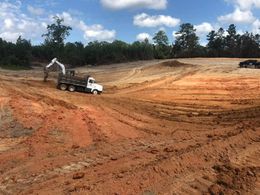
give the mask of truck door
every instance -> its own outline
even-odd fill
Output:
[[[92,90],[93,88],[93,86],[95,82],[93,79],[90,79],[89,78],[88,83],[87,87]]]

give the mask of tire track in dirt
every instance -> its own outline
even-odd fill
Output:
[[[19,151],[16,146],[1,153],[0,158],[4,162],[1,166],[0,193],[7,194],[33,194],[40,193],[72,194],[76,193],[91,194],[194,194],[210,193],[216,185],[222,189],[223,185],[218,183],[218,178],[225,182],[222,177],[226,175],[236,179],[234,166],[238,168],[238,174],[244,176],[245,170],[253,167],[244,190],[240,188],[240,192],[258,193],[258,183],[254,184],[255,177],[259,179],[259,174],[255,171],[259,164],[259,133],[260,121],[259,95],[254,84],[256,79],[244,78],[245,88],[236,81],[242,78],[233,75],[236,70],[234,69],[230,78],[217,77],[210,66],[180,67],[174,69],[167,67],[159,71],[157,66],[148,65],[139,72],[139,67],[132,67],[132,74],[130,79],[115,89],[115,93],[94,97],[84,94],[57,91],[48,84],[46,89],[42,83],[33,83],[34,80],[20,82],[25,76],[19,76],[19,83],[15,77],[6,76],[0,88],[9,98],[8,102],[16,115],[32,125],[33,121],[40,120],[50,125],[37,130],[34,135],[28,138],[31,142],[24,142],[19,145],[19,149],[29,146],[29,150],[41,148],[30,152],[21,157],[15,156]],[[87,145],[76,144],[84,137],[79,133],[89,133],[92,142]],[[31,109],[32,118],[28,122],[24,118]],[[239,90],[247,90],[248,97],[239,94]],[[77,141],[71,142],[70,135],[78,137]],[[83,178],[73,179],[74,175],[79,173]],[[226,171],[226,166],[230,166],[231,172]],[[112,77],[119,79],[116,74],[111,73]],[[232,185],[223,190],[232,190]],[[218,66],[214,66],[213,70],[217,70]],[[109,69],[103,71],[110,74]],[[215,74],[213,76],[205,73]],[[136,82],[141,84],[132,84]],[[41,109],[43,113],[39,114]]]
[[[238,141],[234,142],[234,138],[233,136],[238,137],[242,137],[246,140],[248,136],[252,136],[245,133],[247,132],[240,132],[244,135],[238,134],[232,136],[232,140],[229,134],[226,138],[220,138],[220,140],[215,140],[205,143],[197,143],[193,146],[189,146],[185,148],[174,150],[170,148],[173,143],[168,146],[162,143],[160,143],[156,146],[154,141],[149,144],[144,148],[142,146],[142,150],[144,149],[148,152],[152,152],[153,156],[154,156],[152,162],[151,160],[145,163],[143,162],[133,169],[126,171],[123,177],[134,174],[136,178],[136,173],[142,172],[148,170],[154,169],[154,167],[167,167],[168,162],[174,163],[173,162],[170,158],[174,158],[174,162],[178,164],[182,161],[185,156],[189,156],[190,161],[193,158],[198,159],[198,151],[203,159],[206,154],[202,151],[207,151],[202,148],[208,148],[208,150],[212,150],[209,148],[215,148],[215,143],[220,141],[229,140],[234,144],[238,144],[243,146],[248,144],[245,142],[241,142],[238,138]],[[72,172],[81,170],[82,168],[91,167],[91,160],[89,159],[86,161],[80,161],[76,163],[62,166],[64,167],[54,169],[54,171],[50,172],[46,172],[51,176],[56,175],[59,171],[63,174],[68,174]],[[197,187],[197,190],[205,190],[205,186],[201,189],[197,186],[199,186],[200,182],[206,183],[203,178],[197,177],[193,180],[187,180],[188,184]],[[129,151],[124,151],[125,154],[122,156],[113,156],[118,161],[123,158],[128,158],[129,154],[133,152],[133,149],[128,148],[131,150]],[[216,153],[220,155],[224,154],[230,143],[225,143],[225,145],[222,150]],[[96,164],[104,164],[108,165],[110,160],[109,158],[104,158]],[[32,177],[30,181],[26,181],[23,185],[30,183],[37,181]],[[188,162],[187,166],[191,169],[193,168]],[[184,164],[182,164],[182,168],[181,170],[185,169]],[[188,186],[181,187],[182,190]],[[165,155],[160,155],[162,151]],[[165,166],[161,165],[167,162]],[[171,172],[170,169],[166,171]],[[21,181],[25,181],[23,178]],[[84,162],[87,163],[89,164],[84,164]],[[106,177],[110,177],[109,175]],[[174,173],[177,174],[178,172]],[[169,151],[170,155],[168,153]],[[105,175],[102,176],[105,177]]]

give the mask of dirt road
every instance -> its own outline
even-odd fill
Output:
[[[157,194],[245,194],[260,194],[260,70],[238,68],[239,59],[182,59],[178,61],[153,61],[95,67],[77,68],[79,74],[91,73],[105,88],[105,93],[97,97],[90,94],[64,92],[56,89],[55,78],[56,72],[48,83],[42,83],[42,71],[36,70],[16,72],[0,70],[0,194],[134,194],[152,195]]]

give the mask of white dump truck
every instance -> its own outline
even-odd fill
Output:
[[[103,86],[99,84],[97,84],[94,78],[90,76],[82,77],[75,76],[75,71],[73,70],[66,71],[66,69],[64,65],[57,60],[57,58],[54,58],[51,62],[51,63],[47,65],[44,69],[44,81],[47,81],[49,70],[50,67],[55,64],[55,63],[59,65],[61,69],[61,72],[58,77],[57,88],[63,90],[63,91],[67,90],[71,92],[78,91],[82,92],[86,92],[94,94],[101,94],[103,91]]]
[[[59,74],[58,80],[57,87],[62,90],[67,90],[71,92],[78,91],[91,93],[96,95],[97,94],[101,94],[103,91],[103,86],[96,83],[96,82],[94,78],[90,76],[86,76],[85,78],[79,77],[72,75],[68,74],[62,75],[64,74]]]

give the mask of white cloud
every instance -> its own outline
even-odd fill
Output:
[[[159,28],[159,31],[166,31],[166,28],[162,26],[162,27]]]
[[[172,36],[174,40],[182,35],[178,34],[177,35],[177,31],[173,31],[172,34]]]
[[[27,9],[31,14],[36,15],[43,15],[45,11],[45,10],[41,8],[37,8],[30,5],[29,6],[28,4]]]
[[[13,21],[11,20],[13,19],[8,18],[4,20],[4,28],[7,29],[11,29],[14,25]]]
[[[239,29],[238,31],[237,29],[237,34],[241,35],[245,33],[243,30]]]
[[[150,42],[152,39],[152,38],[150,34],[146,33],[141,33],[137,35],[136,39],[139,41],[145,41],[143,40],[148,39]]]
[[[196,30],[197,35],[203,35],[207,34],[213,30],[215,29],[213,27],[210,23],[204,22],[202,24],[196,25],[194,27]]]
[[[145,13],[141,13],[143,14],[139,14],[135,16],[134,17],[134,25],[142,27],[160,27],[162,26],[173,27],[177,26],[180,22],[180,19],[171,17],[172,16],[158,15],[151,16]]]
[[[104,41],[108,41],[110,42],[114,40],[116,35],[116,31],[115,30],[111,30],[103,29],[105,28],[101,25],[92,25],[90,26],[85,26],[85,28],[83,28],[84,32],[84,38],[89,41],[95,40]]]
[[[66,12],[62,12],[61,14],[51,15],[49,16],[50,20],[54,20],[53,21],[55,20],[53,19],[56,15],[57,16],[60,18],[64,19],[64,24],[69,26],[73,26],[77,24],[79,22],[74,18],[72,17],[70,13]]]
[[[259,19],[256,19],[253,14],[253,9],[259,9],[260,7],[260,0],[224,0],[226,1],[233,4],[235,9],[233,13],[228,14],[224,16],[220,16],[218,19],[219,21],[227,23],[245,23],[252,24],[252,32],[255,33],[260,33],[259,26],[260,28],[260,23]]]
[[[19,33],[13,32],[1,32],[0,35],[0,37],[4,39],[5,40],[12,42],[16,42],[16,40],[17,40],[20,35],[21,37],[21,33],[17,32]]]
[[[238,9],[240,8],[236,8],[234,12],[223,16],[218,17],[218,19],[220,22],[227,23],[252,23],[255,19],[255,18],[250,10],[243,10],[245,11]]]
[[[0,2],[0,37],[8,41],[15,42],[20,35],[24,38],[29,39],[40,39],[45,30],[45,27],[43,21],[33,18],[30,17],[25,14],[21,11],[21,7],[22,5],[21,1],[16,1],[13,3],[8,2],[10,1],[2,1],[4,2]]]
[[[204,22],[198,25],[195,25],[194,28],[196,29],[196,33],[199,38],[200,42],[201,45],[204,46],[208,43],[207,42],[205,39],[207,34],[213,30],[214,30],[214,28],[211,24],[207,22]]]
[[[242,10],[251,10],[253,8],[260,8],[260,0],[227,0],[225,1],[233,3],[236,7],[238,7]]]
[[[172,33],[172,37],[175,38],[177,37],[177,33],[176,35],[177,31],[173,31]]]
[[[200,45],[205,47],[208,43],[208,41],[206,40],[200,40]]]
[[[140,8],[157,9],[165,9],[167,6],[167,0],[115,0],[101,0],[101,3],[104,7],[115,10],[125,9],[134,8]]]
[[[35,42],[39,43],[43,41],[42,34],[46,33],[46,28],[49,23],[53,22],[53,15],[43,15],[45,10],[35,9],[34,7],[30,6],[27,7],[28,11],[33,13],[30,16],[23,12],[22,5],[21,1],[15,1],[13,4],[8,1],[4,1],[0,3],[0,37],[8,41],[12,42],[16,42],[17,38],[21,36],[26,39],[29,39]],[[76,29],[81,30],[83,38],[89,41],[97,40],[102,41],[110,41],[114,40],[116,34],[116,30],[109,30],[105,29],[102,25],[96,24],[92,25],[88,25],[83,21],[71,16],[71,14],[64,12],[61,14],[55,14],[65,19],[65,25],[69,25]]]
[[[258,19],[256,20],[255,21],[252,26],[253,30],[252,28],[253,33],[258,34],[260,34],[260,20]]]
[[[101,25],[100,24],[88,25],[83,21],[71,16],[72,15],[67,12],[63,12],[62,14],[58,14],[58,16],[63,18],[64,20],[64,24],[68,25],[74,28],[78,29],[83,32],[83,36],[85,40],[90,41],[98,40],[99,41],[108,41],[110,42],[114,40],[116,36],[116,31],[114,30],[108,30],[106,29]]]

